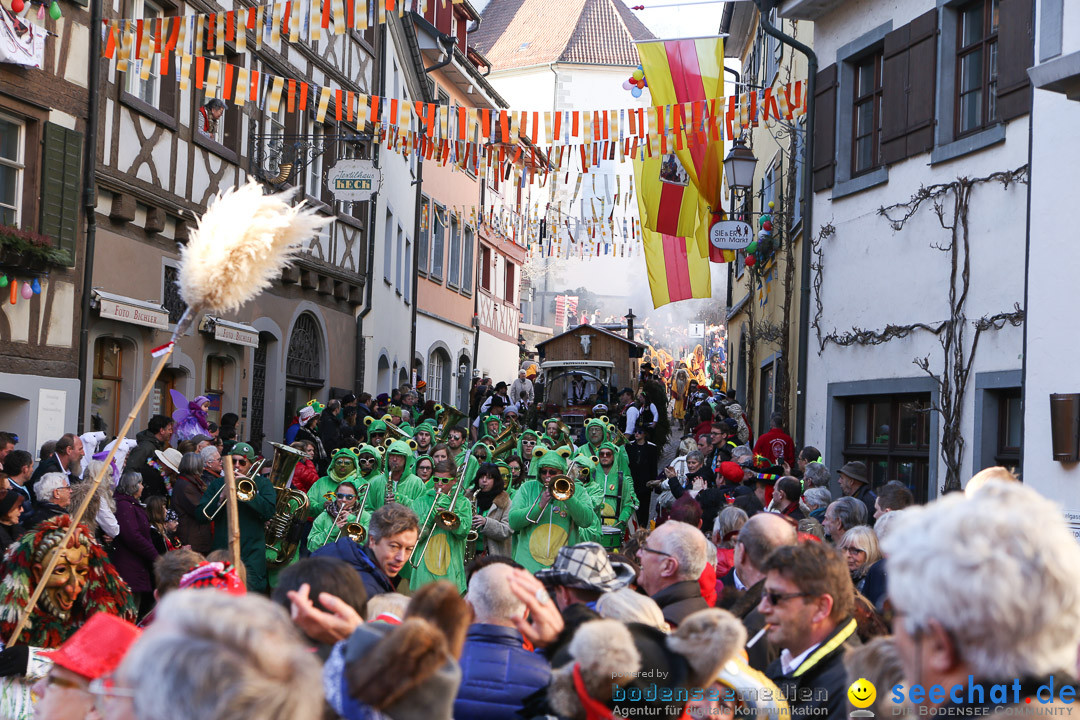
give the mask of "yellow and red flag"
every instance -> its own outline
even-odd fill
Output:
[[[698,242],[693,238],[675,237],[654,232],[642,226],[642,238],[652,300],[655,308],[674,302],[695,298],[711,298],[711,266],[707,253],[703,256],[699,251]]]
[[[697,234],[698,226],[708,209],[697,189],[690,183],[686,172],[679,160],[673,153],[637,159],[633,161],[640,219],[644,227],[661,234],[683,237],[693,237]]]
[[[724,97],[724,61],[723,40],[719,37],[687,39],[647,41],[636,43],[639,56],[654,106],[680,105],[684,103],[698,103]],[[722,176],[724,152],[723,141],[718,139],[707,143],[693,142],[676,143],[676,153],[691,182],[711,209],[718,210],[722,207]],[[699,129],[682,125],[686,134],[696,133]],[[693,112],[683,119],[691,124],[697,113]]]

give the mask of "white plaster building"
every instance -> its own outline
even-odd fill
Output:
[[[813,21],[813,45],[819,59],[813,183],[815,192],[812,235],[819,243],[812,300],[807,393],[807,443],[818,447],[833,470],[850,460],[867,461],[875,485],[898,478],[922,500],[938,496],[949,475],[941,450],[951,434],[938,408],[953,403],[954,432],[964,439],[962,459],[952,479],[964,483],[976,470],[995,464],[1018,466],[1023,327],[1013,324],[1024,301],[1023,251],[1026,228],[1027,185],[977,181],[959,206],[966,210],[967,240],[957,238],[958,273],[951,280],[950,231],[943,229],[930,200],[880,213],[878,209],[910,203],[924,187],[1024,170],[1027,164],[1030,88],[1025,71],[1031,63],[1030,0],[903,0],[887,4],[865,0],[788,0],[780,8],[781,17]],[[960,357],[947,360],[940,341],[948,336],[950,318],[963,333]],[[996,316],[1003,319],[981,334],[972,360],[975,321]],[[964,393],[958,395],[953,360],[971,368]],[[953,222],[955,191],[940,195],[946,224]],[[913,361],[926,357],[930,373],[951,383],[946,391]],[[892,228],[889,221],[907,217],[901,229]],[[964,304],[950,306],[951,289]]]
[[[1080,266],[1080,249],[1074,224],[1067,218],[1075,193],[1075,168],[1080,166],[1080,141],[1076,134],[1080,119],[1080,5],[1066,0],[1041,0],[1036,3],[1036,41],[1035,60],[1029,74],[1034,85],[1030,224],[1028,238],[1027,321],[1024,388],[1024,439],[1023,469],[1024,481],[1063,505],[1074,531],[1080,537],[1080,468],[1076,462],[1057,462],[1052,457],[1049,394],[1080,392],[1080,366],[1077,362],[1078,345],[1072,315],[1080,300],[1074,269]]]

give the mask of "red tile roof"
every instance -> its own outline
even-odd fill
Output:
[[[625,66],[635,66],[639,63],[634,41],[654,38],[653,34],[637,19],[621,0],[561,0],[557,3],[546,0],[491,0],[483,12],[483,19],[479,29],[470,35],[470,40],[492,63],[495,71],[555,62]]]

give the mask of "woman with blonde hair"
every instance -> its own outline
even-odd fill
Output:
[[[845,532],[838,548],[845,557],[853,583],[856,589],[861,593],[865,585],[867,572],[872,565],[879,561],[882,557],[878,542],[877,536],[873,529],[865,525],[858,525]]]

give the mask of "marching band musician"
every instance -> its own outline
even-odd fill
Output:
[[[601,501],[600,514],[603,527],[601,544],[607,549],[616,551],[621,547],[628,520],[635,512],[638,506],[638,500],[631,474],[623,470],[617,461],[619,448],[610,442],[604,442],[598,449],[599,466],[595,471],[596,495]]]
[[[240,532],[241,554],[247,573],[247,586],[250,591],[263,592],[268,588],[267,576],[265,524],[274,515],[277,502],[277,491],[269,478],[256,474],[251,480],[255,485],[256,493],[250,500],[242,501],[238,498],[238,523]],[[201,522],[210,522],[206,513],[213,513],[225,499],[224,477],[216,477],[208,486],[200,502],[196,516]],[[233,459],[234,473],[237,480],[246,475],[257,457],[251,445],[242,442],[233,444],[230,453]],[[223,508],[214,519],[214,550],[228,548],[228,526],[226,512]]]
[[[478,440],[480,442],[488,441],[494,446],[496,439],[502,431],[502,418],[497,415],[488,415],[483,421],[481,428],[482,431]]]
[[[359,469],[359,464],[357,456],[351,448],[341,448],[334,452],[327,474],[314,483],[307,492],[308,502],[308,520],[315,520],[322,514],[323,508],[327,501],[325,497],[328,493],[333,493],[342,482],[355,479]]]
[[[360,444],[356,450],[358,465],[358,487],[362,492],[362,487],[368,484],[382,473],[382,453],[380,449],[368,444]]]
[[[476,475],[474,486],[470,491],[470,500],[475,502],[471,528],[479,534],[476,556],[483,552],[494,555],[511,556],[511,534],[508,518],[511,502],[510,496],[506,491],[503,475],[499,466],[491,464],[486,464],[480,467]]]
[[[423,492],[424,484],[414,473],[415,462],[413,441],[406,442],[399,440],[392,443],[384,455],[384,473],[371,481],[366,508],[372,512],[388,502],[396,502],[409,506]]]
[[[464,455],[466,451],[464,445],[467,434],[467,429],[460,427],[455,427],[450,429],[448,436],[447,443],[450,454],[450,459],[454,461],[455,465],[460,466],[465,460]]]
[[[568,469],[576,481],[580,482],[590,499],[595,514],[599,517],[603,504],[603,485],[597,480],[598,460],[597,456],[588,456],[581,454],[572,460],[573,467]],[[579,542],[594,542],[599,544],[601,540],[602,525],[599,521],[588,528],[579,528]]]
[[[517,456],[522,459],[523,476],[526,478],[534,478],[534,473],[532,472],[531,459],[533,455],[533,451],[540,440],[540,434],[535,431],[530,429],[526,429],[520,434],[517,445]]]
[[[439,580],[447,580],[455,584],[462,594],[466,589],[464,562],[465,539],[473,525],[472,505],[462,492],[454,497],[457,481],[456,467],[450,461],[443,461],[436,465],[431,484],[410,504],[419,519],[427,518],[427,523],[421,529],[409,584],[410,592],[414,592],[425,584]],[[456,517],[457,523],[451,530],[438,523],[440,511],[451,511]]]
[[[432,451],[432,441],[435,434],[435,428],[428,422],[418,424],[412,437],[417,444],[416,455],[429,455]]]
[[[367,425],[367,430],[368,444],[374,447],[382,447],[386,434],[386,421],[379,419],[369,418],[370,422]]]
[[[598,418],[589,419],[585,424],[585,431],[586,443],[577,448],[575,453],[575,457],[582,455],[589,457],[598,455],[599,448],[601,444],[608,440],[608,430],[607,423]]]
[[[548,450],[532,462],[537,468],[537,480],[527,480],[516,493],[512,503],[509,519],[511,530],[518,534],[513,558],[531,572],[551,566],[560,547],[581,542],[581,528],[589,528],[599,523],[591,498],[580,482],[573,482],[574,494],[566,500],[557,500],[551,495],[550,483],[556,476],[565,474],[567,470],[566,459],[557,452]]]
[[[359,523],[367,533],[371,512],[366,510],[358,517],[357,511],[358,493],[357,483],[351,480],[340,483],[334,493],[335,501],[325,503],[324,510],[315,520],[308,538],[308,548],[312,553],[324,545],[346,536],[344,529],[349,523]]]

